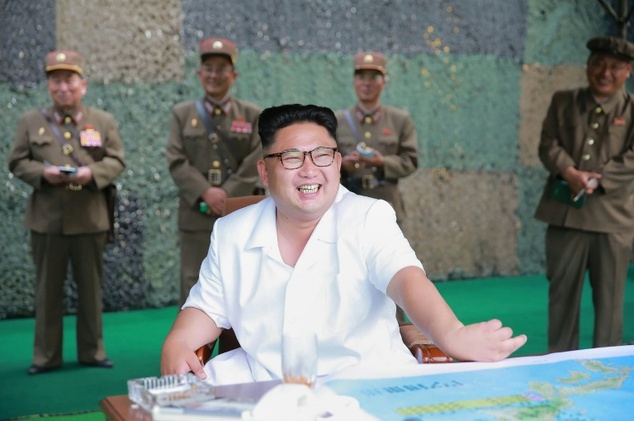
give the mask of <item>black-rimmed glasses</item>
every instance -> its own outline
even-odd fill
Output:
[[[312,162],[318,167],[327,167],[331,165],[334,160],[335,153],[338,149],[335,147],[327,147],[321,146],[309,151],[302,151],[295,149],[290,149],[282,151],[282,152],[269,154],[264,156],[263,159],[272,158],[278,158],[285,169],[297,169],[303,166],[306,155],[310,155]]]

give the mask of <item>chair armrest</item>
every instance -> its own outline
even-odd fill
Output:
[[[412,324],[402,324],[400,327],[401,336],[405,344],[415,357],[419,363],[446,363],[453,362],[453,358],[446,354],[439,348],[425,335],[421,332]]]
[[[234,333],[233,329],[223,329],[218,339],[208,344],[202,346],[198,349],[195,352],[202,366],[205,365],[207,361],[211,358],[216,342],[218,342],[218,354],[224,353],[240,347],[240,345]]]
[[[195,351],[195,353],[201,365],[204,366],[206,363],[210,358],[212,354],[215,344],[216,340],[214,342],[204,345],[199,348]]]

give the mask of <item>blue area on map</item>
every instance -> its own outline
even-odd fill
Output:
[[[510,419],[523,418],[593,420],[634,420],[634,356],[624,356],[583,360],[574,360],[473,371],[389,379],[331,380],[325,384],[339,394],[355,397],[365,411],[385,421],[417,421],[458,419],[463,420],[496,420],[504,416]]]

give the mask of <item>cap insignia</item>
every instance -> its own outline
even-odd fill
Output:
[[[214,41],[212,45],[212,48],[216,50],[222,49],[223,47],[223,43],[220,41]]]
[[[373,63],[374,61],[374,57],[372,55],[368,54],[366,55],[365,55],[363,59],[364,63]]]
[[[66,58],[66,55],[63,53],[58,53],[56,56],[56,60],[58,63],[62,63],[65,62]]]

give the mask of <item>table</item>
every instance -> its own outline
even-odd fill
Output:
[[[135,414],[129,414],[132,410],[132,404],[127,395],[119,395],[107,397],[100,402],[100,406],[105,414],[106,421],[125,421],[138,419]],[[151,420],[151,417],[148,413],[148,420]]]

